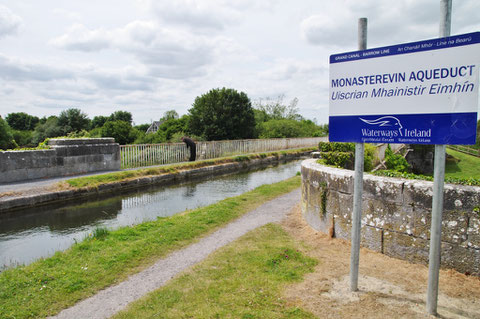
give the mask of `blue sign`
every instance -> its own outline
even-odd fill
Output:
[[[346,142],[426,144],[475,144],[478,106],[480,51],[480,32],[353,52],[331,55],[330,62],[329,141]]]

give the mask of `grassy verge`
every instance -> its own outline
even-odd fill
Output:
[[[201,236],[205,235],[265,202],[300,186],[300,176],[274,184],[262,186],[239,196],[226,199],[215,204],[178,215],[112,231],[98,230],[82,242],[75,245],[65,252],[57,252],[53,257],[38,261],[27,266],[10,269],[0,273],[0,318],[26,318],[43,317],[54,314],[110,285],[120,281],[150,265],[159,258],[174,250],[187,246]]]
[[[449,149],[447,149],[447,153],[454,156],[455,160],[448,160],[445,167],[445,182],[447,183],[465,185],[480,186],[480,158],[479,158]],[[374,175],[383,176],[425,180],[433,181],[433,176],[427,175],[418,175],[410,173],[404,173],[393,171],[382,170],[373,172]]]
[[[311,151],[315,148],[307,148],[303,149],[289,150],[284,151],[274,152],[255,154],[243,155],[207,160],[163,166],[146,168],[134,170],[124,171],[92,176],[70,179],[61,183],[66,183],[69,187],[80,188],[86,187],[89,188],[95,188],[102,184],[125,181],[136,178],[142,177],[159,175],[169,173],[174,173],[185,170],[204,167],[214,165],[253,160],[251,159],[264,158],[270,156],[280,157],[289,154],[298,154],[307,151]]]
[[[114,318],[118,319],[133,318],[151,318],[155,317],[168,318],[314,318],[313,315],[296,307],[292,308],[288,306],[282,298],[282,291],[284,286],[289,283],[301,280],[305,273],[312,272],[316,261],[302,254],[298,249],[298,244],[277,225],[269,224],[244,236],[239,240],[225,247],[212,255],[187,273],[177,278],[164,287],[150,294],[131,305],[127,310],[117,314]]]
[[[480,179],[480,158],[459,152],[451,149],[447,149],[447,153],[453,156],[458,161],[447,161],[446,166],[446,171],[445,173],[446,177],[453,178],[465,179],[472,178]]]

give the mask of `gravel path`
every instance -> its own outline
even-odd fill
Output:
[[[300,198],[300,188],[266,203],[236,220],[207,237],[203,238],[198,242],[178,251],[174,252],[165,258],[160,260],[147,269],[130,277],[124,282],[101,291],[97,294],[80,302],[74,306],[61,312],[57,316],[49,318],[108,318],[124,308],[130,303],[138,299],[148,293],[161,287],[179,273],[206,258],[209,254],[235,240],[250,231],[265,224],[281,221],[298,202]]]

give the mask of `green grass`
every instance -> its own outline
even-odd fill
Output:
[[[446,166],[445,176],[451,178],[458,178],[462,179],[473,178],[480,179],[480,158],[462,153],[451,149],[447,149],[447,153],[455,157],[458,161],[447,161]]]
[[[445,183],[475,186],[480,186],[480,158],[462,153],[451,149],[447,149],[447,153],[453,156],[455,159],[447,159],[445,170]],[[381,170],[371,173],[378,176],[382,176],[424,180],[433,181],[433,176],[429,175],[418,175],[411,173],[404,173],[386,170]]]
[[[297,307],[289,307],[282,297],[282,292],[286,284],[302,280],[304,274],[312,271],[317,261],[300,253],[298,245],[278,225],[270,224],[259,229],[252,231],[237,241],[223,248],[210,256],[203,262],[185,274],[177,278],[164,287],[131,304],[128,309],[112,317],[117,319],[136,318],[274,318],[315,318],[313,315]]]
[[[263,158],[270,156],[280,157],[280,155],[297,154],[307,151],[315,150],[312,148],[306,148],[304,149],[289,150],[287,151],[263,153],[229,157],[178,164],[140,169],[135,170],[123,171],[105,174],[70,179],[59,184],[65,183],[74,188],[96,188],[100,185],[115,182],[120,182],[142,177],[160,175],[168,173],[175,173],[184,170],[197,168],[220,164],[247,161],[252,159]]]
[[[300,186],[300,177],[294,178],[271,185],[264,185],[244,194],[224,200],[212,205],[177,215],[113,231],[97,230],[82,242],[74,245],[66,252],[58,252],[52,257],[35,262],[29,265],[7,270],[0,274],[0,318],[30,318],[43,317],[57,313],[62,310],[108,286],[116,283],[150,265],[156,260],[174,250],[184,247],[263,203]]]

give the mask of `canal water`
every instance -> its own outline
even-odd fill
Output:
[[[69,202],[37,207],[0,215],[0,270],[19,265],[26,264],[43,257],[51,256],[56,251],[67,249],[74,243],[82,240],[98,227],[103,227],[111,230],[123,226],[138,224],[147,221],[154,220],[158,217],[167,217],[183,211],[208,205],[229,197],[236,196],[262,185],[274,183],[294,176],[300,169],[301,161],[297,160],[284,164],[238,174],[208,178],[198,181],[165,187],[158,186],[124,193],[116,196],[82,199]]]

